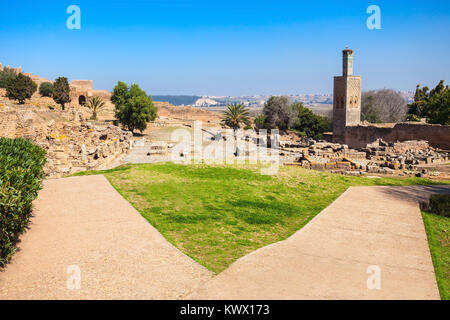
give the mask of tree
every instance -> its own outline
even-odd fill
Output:
[[[241,104],[236,104],[227,105],[227,109],[223,112],[222,123],[233,129],[235,140],[236,138],[237,131],[241,126],[242,124],[246,126],[250,125],[249,111]]]
[[[372,95],[367,95],[369,96],[364,97],[364,108],[362,108],[361,113],[361,120],[363,121],[367,121],[371,123],[381,123],[378,113],[374,106],[374,102],[373,101],[374,99]]]
[[[401,94],[390,89],[383,89],[381,90],[375,90],[364,92],[363,91],[361,105],[361,113],[362,117],[361,120],[365,120],[376,123],[379,122],[400,122],[406,120],[407,112],[408,108],[405,99]]]
[[[114,106],[119,106],[125,104],[126,100],[126,96],[128,95],[129,91],[128,86],[123,82],[119,81],[117,85],[114,87],[113,92],[111,98],[112,103],[116,105]]]
[[[33,82],[31,78],[20,73],[16,77],[8,79],[6,90],[6,96],[12,100],[17,100],[21,104],[25,103],[25,100],[31,98],[31,97],[37,89],[37,86],[35,82]]]
[[[65,108],[65,104],[70,102],[71,101],[70,94],[70,88],[67,77],[60,77],[55,80],[54,86],[53,99],[56,103],[61,105],[62,110],[66,109]]]
[[[39,87],[39,93],[42,95],[40,96],[51,97],[54,91],[54,88],[52,83],[48,82],[43,82]]]
[[[5,68],[4,67],[2,71],[0,68],[0,88],[6,88],[7,84],[10,79],[12,79],[16,78],[17,74],[16,73],[13,69]]]
[[[332,131],[331,122],[328,118],[317,115],[313,113],[310,109],[306,107],[300,102],[293,104],[293,108],[298,112],[298,116],[292,128],[300,132],[302,135],[314,138],[315,139],[321,139],[323,132]]]
[[[428,92],[429,88],[424,86],[422,90],[420,87],[420,83],[416,87],[415,95],[414,98],[414,102],[408,105],[408,113],[407,120],[410,121],[420,121],[421,117],[425,117],[424,110],[424,109],[429,97],[429,93]]]
[[[265,103],[263,111],[266,127],[269,129],[277,128],[281,130],[285,130],[289,128],[294,124],[296,120],[298,115],[298,111],[292,107],[292,101],[288,97],[284,96],[273,96]]]
[[[437,86],[430,91],[428,87],[421,88],[419,84],[417,85],[413,103],[409,104],[408,117],[408,121],[418,121],[422,118],[425,118],[428,123],[447,125],[450,124],[449,113],[450,113],[449,86],[444,86],[444,82],[442,79]]]
[[[97,115],[100,111],[106,107],[106,105],[104,101],[99,97],[98,96],[94,96],[94,97],[89,98],[87,105],[88,108],[92,110],[92,118],[93,120],[97,120]]]
[[[133,84],[129,87],[124,83],[119,81],[113,90],[111,100],[115,106],[115,115],[119,122],[120,123],[128,128],[128,130],[132,132],[136,129],[142,132],[147,126],[147,122],[152,121],[157,117],[157,110],[153,103],[151,97],[146,94],[137,84]]]
[[[450,125],[450,90],[446,89],[439,93],[436,93],[431,96],[426,106],[426,118],[428,123],[446,125]]]

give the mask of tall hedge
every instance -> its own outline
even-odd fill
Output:
[[[42,183],[44,176],[43,168],[46,161],[46,152],[39,147],[24,139],[16,139],[0,138],[0,266],[4,265],[15,251],[15,243],[19,234],[24,231],[30,217],[32,210],[32,202],[37,196],[38,192],[42,187]]]

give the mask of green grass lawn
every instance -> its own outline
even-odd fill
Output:
[[[398,179],[390,178],[373,179],[362,177],[351,177],[291,167],[281,167],[277,176],[262,176],[257,166],[238,167],[232,166],[185,165],[170,163],[127,165],[111,170],[80,173],[85,174],[102,173],[122,195],[155,227],[173,244],[185,253],[209,269],[217,273],[225,269],[237,259],[261,247],[287,238],[303,226],[341,194],[350,186],[427,184],[434,184],[430,180],[415,178]]]
[[[426,230],[431,253],[435,270],[438,285],[441,297],[444,300],[450,300],[450,218],[436,215],[430,213],[422,212],[422,214]]]

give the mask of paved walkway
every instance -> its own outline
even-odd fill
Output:
[[[418,199],[425,199],[431,192],[450,193],[450,187],[357,187],[348,189],[345,193],[303,228],[288,239],[262,248],[240,259],[200,289],[187,297],[193,299],[440,299],[423,223],[417,202]],[[369,266],[377,266],[381,272],[380,290],[367,288],[367,281],[370,276],[367,272]]]
[[[212,273],[192,260],[170,244],[125,200],[117,193],[103,175],[76,177],[45,181],[45,186],[35,203],[35,215],[28,231],[21,236],[20,251],[15,254],[12,261],[0,275],[0,299],[177,299],[183,297],[196,287],[212,277]],[[81,273],[80,289],[68,290],[67,285],[68,279],[70,288],[76,287],[77,282],[72,280],[77,268],[67,270],[71,265],[78,266]]]
[[[416,201],[434,192],[450,193],[450,187],[365,187],[351,188],[307,225],[287,240],[264,247],[240,259],[216,277],[171,245],[126,201],[118,194],[102,175],[45,180],[45,186],[35,204],[35,215],[30,226],[30,230],[21,236],[20,251],[14,255],[12,262],[0,275],[0,299],[261,299],[440,299],[422,220]],[[381,271],[381,290],[367,290],[367,267],[377,265]],[[68,289],[71,285],[78,267],[81,273],[80,289]]]

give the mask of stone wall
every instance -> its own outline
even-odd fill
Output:
[[[435,125],[429,124],[407,122],[409,123],[402,123],[386,125],[365,125],[349,126],[345,128],[345,144],[352,148],[357,149],[363,148],[368,144],[372,143],[379,138],[385,141],[390,142],[400,141],[421,140],[428,141],[431,146],[446,150],[450,150],[450,126]]]
[[[93,81],[91,80],[72,80],[70,84],[71,86],[79,88],[83,90],[93,90]]]
[[[12,138],[22,137],[32,141],[47,151],[47,162],[44,169],[47,177],[58,177],[80,171],[104,168],[119,156],[128,152],[130,147],[131,132],[124,131],[114,125],[94,125],[85,121],[81,115],[74,109],[65,112],[57,111],[32,111],[26,110],[0,111],[0,136]]]

